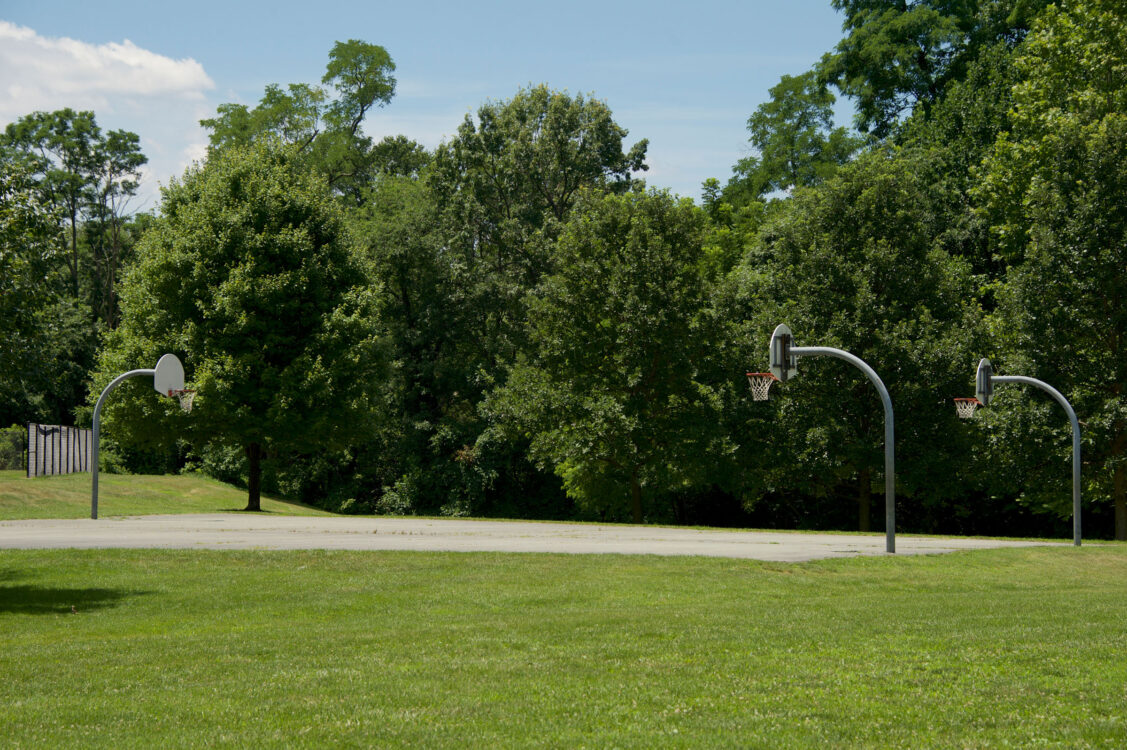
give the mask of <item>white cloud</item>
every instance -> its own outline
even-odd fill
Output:
[[[93,110],[102,130],[125,129],[141,136],[141,150],[150,160],[143,172],[143,179],[134,208],[152,209],[159,201],[158,184],[182,173],[190,162],[203,156],[207,138],[197,121],[215,113],[207,95],[216,85],[200,63],[190,58],[178,60],[140,47],[128,40],[97,45],[75,39],[40,36],[35,30],[0,20],[0,127],[33,112],[63,109]]]
[[[54,38],[41,36],[31,29],[0,20],[0,119],[12,119],[28,112],[28,101],[54,102],[64,99],[74,108],[104,102],[115,96],[152,96],[175,95],[198,99],[215,85],[200,63],[191,58],[176,60],[139,47],[129,40],[96,45],[68,38]]]

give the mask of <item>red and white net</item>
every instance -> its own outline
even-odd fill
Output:
[[[772,373],[747,373],[749,384],[751,388],[753,400],[758,401],[763,401],[768,400],[768,395],[771,385],[778,380]]]
[[[954,399],[957,416],[962,419],[969,419],[973,416],[977,408],[981,403],[975,398],[958,398]]]

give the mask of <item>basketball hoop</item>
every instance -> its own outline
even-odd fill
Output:
[[[770,388],[773,383],[780,379],[771,373],[748,373],[747,375],[752,394],[753,400],[758,401],[763,401],[768,400],[768,393]]]
[[[168,392],[169,397],[176,397],[182,410],[186,413],[191,412],[194,399],[196,393],[195,389],[170,389]]]
[[[973,416],[977,408],[982,403],[976,398],[956,398],[954,399],[957,416],[962,419],[969,419]]]

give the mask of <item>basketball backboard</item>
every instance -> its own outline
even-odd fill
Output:
[[[172,397],[175,391],[184,389],[184,368],[176,355],[169,353],[163,355],[159,360],[155,368],[153,380],[155,390],[162,395]]]
[[[784,324],[779,324],[771,336],[769,357],[770,371],[780,382],[785,382],[797,373],[797,357],[789,352],[793,344],[793,336],[789,327]]]
[[[976,373],[976,397],[983,406],[988,406],[992,396],[993,386],[992,380],[993,376],[993,372],[991,362],[986,358],[982,358],[979,363]]]

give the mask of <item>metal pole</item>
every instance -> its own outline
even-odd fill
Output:
[[[881,379],[871,367],[861,359],[845,351],[827,347],[789,347],[789,353],[796,356],[819,355],[831,356],[847,361],[863,371],[879,392],[884,409],[885,423],[884,451],[885,457],[885,505],[886,527],[886,552],[895,553],[895,483],[894,460],[894,419],[892,402],[888,392]]]
[[[1071,424],[1073,448],[1073,533],[1075,546],[1081,546],[1081,440],[1079,423],[1075,412],[1065,397],[1053,387],[1042,381],[1031,377],[1021,376],[1001,376],[995,375],[990,379],[996,383],[1012,382],[1032,385],[1041,389],[1049,394],[1065,409]]]
[[[92,488],[91,519],[97,519],[98,501],[100,414],[103,403],[110,392],[125,380],[131,377],[146,375],[155,376],[155,369],[139,369],[124,373],[109,383],[100,395],[95,407],[93,415],[92,446],[91,460]]]

